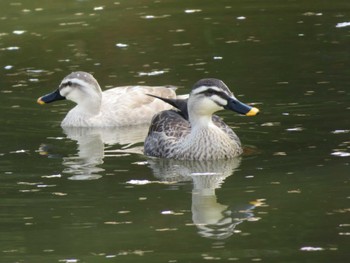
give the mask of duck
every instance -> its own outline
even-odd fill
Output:
[[[259,113],[259,109],[248,105],[238,100],[223,81],[215,78],[206,78],[198,81],[194,84],[190,93],[188,99],[157,98],[171,104],[175,108],[173,109],[162,111],[156,114],[153,118],[146,138],[144,144],[144,153],[146,156],[184,160],[210,160],[231,159],[240,156],[243,152],[240,140],[234,131],[218,116],[213,113],[224,109],[233,111],[246,116],[254,116]]]
[[[37,99],[38,104],[45,104],[66,99],[75,102],[76,106],[69,111],[61,123],[61,127],[117,127],[135,125],[150,124],[153,115],[161,111],[170,109],[172,105],[145,94],[151,94],[167,98],[176,98],[176,87],[172,86],[127,86],[117,87],[102,91],[99,84],[92,74],[82,71],[78,71],[71,73],[64,78],[56,90]]]

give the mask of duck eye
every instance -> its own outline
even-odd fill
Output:
[[[217,93],[216,91],[212,89],[209,89],[204,93],[209,96],[213,95]]]
[[[70,81],[68,81],[65,86],[72,86],[72,82]]]

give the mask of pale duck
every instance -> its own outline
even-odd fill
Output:
[[[37,103],[43,104],[65,99],[73,101],[77,104],[74,108],[69,111],[61,123],[61,127],[117,127],[130,125],[149,124],[154,114],[172,107],[168,104],[145,94],[151,94],[167,98],[176,98],[175,89],[173,86],[128,86],[118,87],[102,91],[96,79],[90,73],[80,71],[74,72],[66,76],[62,81],[57,90],[51,93],[38,98]]]
[[[163,111],[155,115],[152,120],[147,137],[144,144],[144,153],[149,156],[178,159],[183,160],[207,160],[228,159],[236,157],[242,154],[242,148],[240,140],[230,127],[219,117],[212,113],[224,109],[231,110],[247,116],[255,116],[259,111],[257,108],[249,106],[239,101],[228,88],[225,83],[218,79],[209,78],[200,80],[194,85],[190,94],[188,100],[159,98],[178,108],[178,110],[169,110]]]

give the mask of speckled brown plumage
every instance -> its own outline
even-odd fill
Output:
[[[238,137],[228,125],[219,117],[211,114],[217,111],[226,108],[244,114],[253,108],[240,102],[234,97],[232,93],[222,81],[215,79],[204,79],[195,84],[188,100],[162,99],[179,109],[163,111],[155,115],[152,120],[148,135],[145,141],[144,150],[145,154],[151,156],[187,160],[210,160],[234,158],[242,153],[241,143]],[[254,107],[254,113],[259,111]]]

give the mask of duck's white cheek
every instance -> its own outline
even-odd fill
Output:
[[[67,97],[69,93],[69,89],[67,87],[63,87],[62,89],[61,87],[59,91],[61,96],[66,97]]]
[[[212,97],[213,101],[217,102],[215,103],[221,106],[222,107],[226,106],[227,104],[227,100],[220,97],[216,95],[213,95]]]

